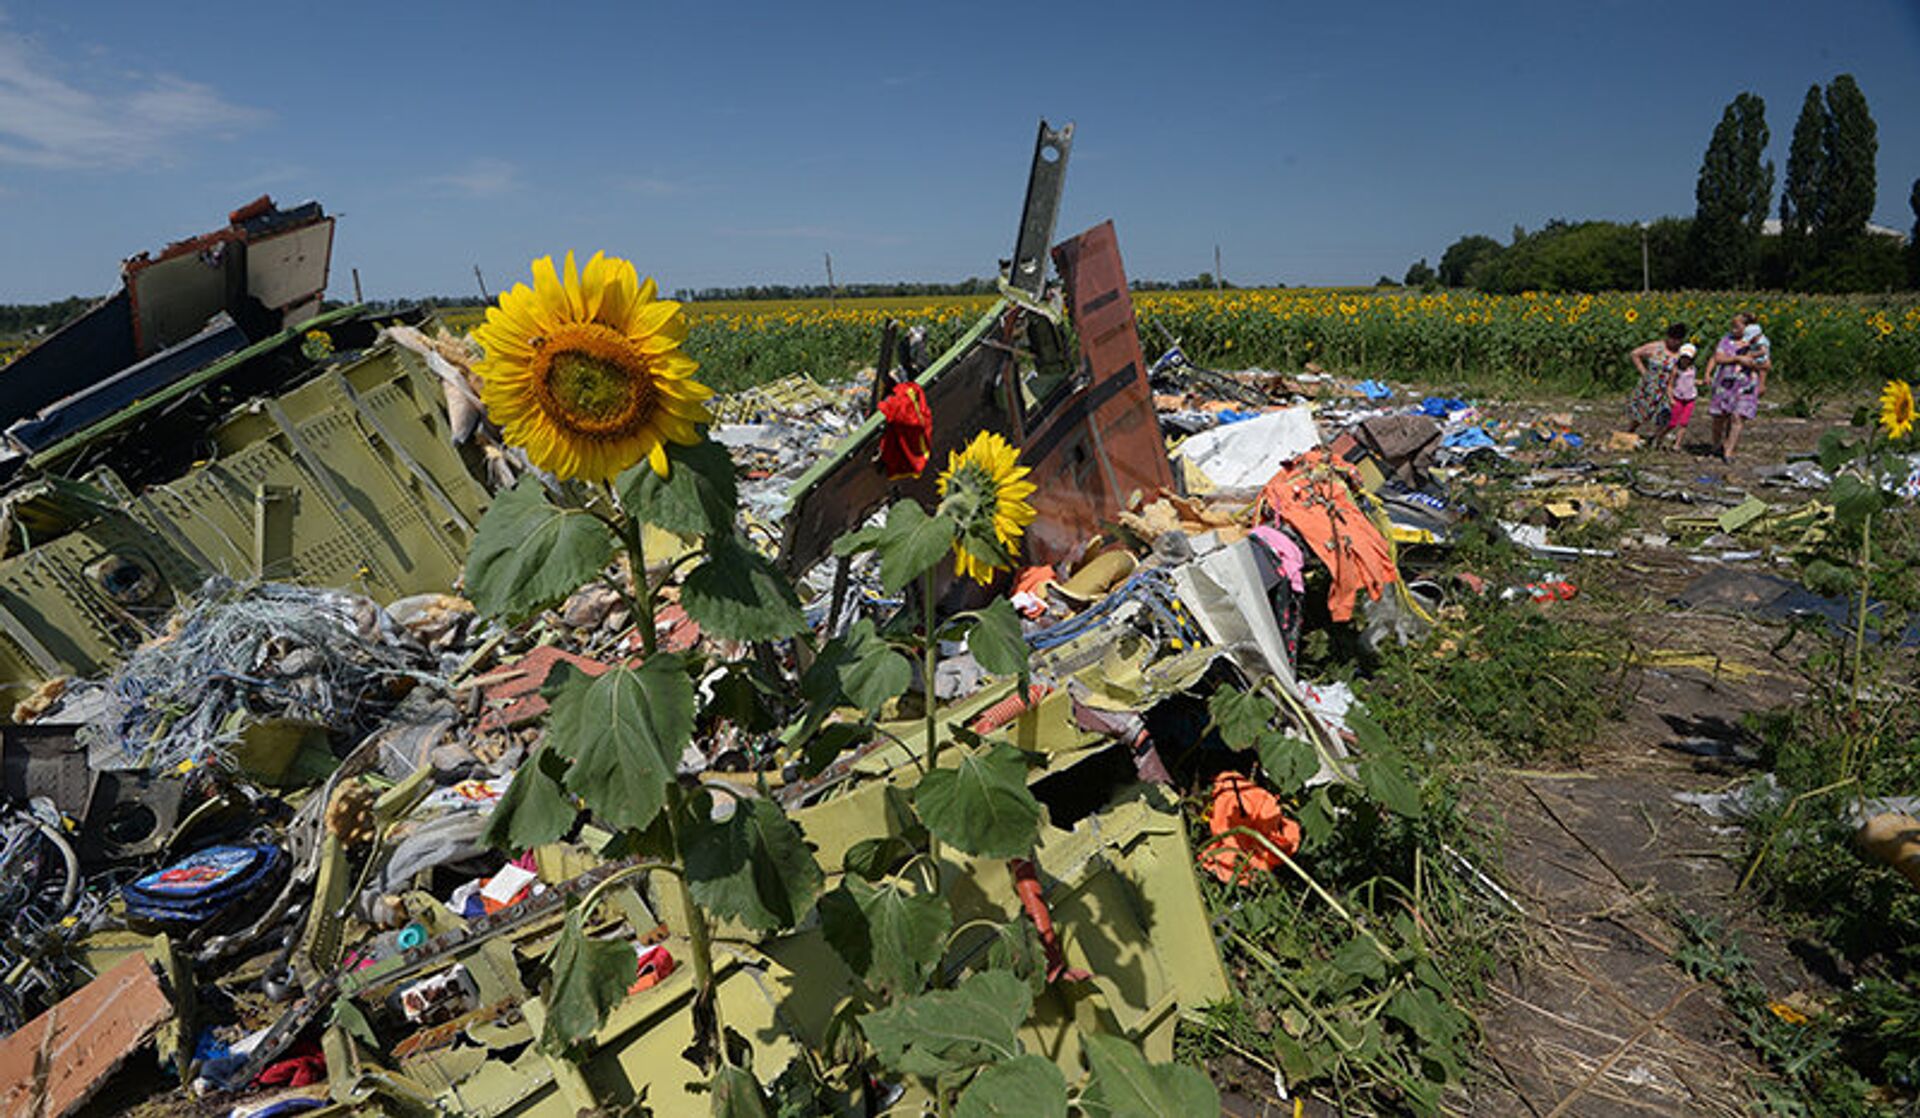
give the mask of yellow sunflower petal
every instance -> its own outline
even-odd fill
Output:
[[[541,326],[551,326],[573,321],[571,304],[564,285],[555,267],[553,259],[549,255],[533,262],[535,307]]]
[[[589,321],[598,320],[608,285],[609,267],[604,252],[596,252],[590,259],[580,275],[580,287],[582,299],[583,319]]]
[[[565,254],[563,287],[572,321],[587,321],[592,318],[585,310],[585,302],[579,270],[576,265],[574,252],[570,250]]]

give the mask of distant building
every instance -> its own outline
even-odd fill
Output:
[[[1868,234],[1893,238],[1904,243],[1908,240],[1908,234],[1901,230],[1884,226],[1869,222],[1865,226],[1865,230]],[[1781,235],[1783,225],[1778,218],[1768,218],[1763,222],[1762,235],[1771,236]]]

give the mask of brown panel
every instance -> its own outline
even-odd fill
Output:
[[[1054,258],[1064,279],[1068,308],[1081,343],[1084,384],[1029,417],[1025,438],[1008,412],[1002,375],[1026,315],[1016,308],[947,365],[922,378],[934,419],[929,466],[922,479],[891,483],[877,461],[878,427],[867,429],[836,451],[833,463],[809,484],[802,482],[789,509],[783,560],[790,572],[802,572],[826,555],[833,539],[861,523],[884,504],[911,495],[930,508],[935,503],[934,481],[950,454],[982,430],[997,431],[1016,443],[1038,489],[1033,499],[1038,516],[1025,537],[1026,562],[1055,563],[1122,510],[1135,492],[1147,497],[1173,482],[1151,397],[1113,226],[1110,221],[1054,248]]]
[[[1028,536],[1027,553],[1031,562],[1046,563],[1058,560],[1127,505],[1136,492],[1150,499],[1157,490],[1172,487],[1173,482],[1147,379],[1130,296],[1113,225],[1109,220],[1055,247],[1052,254],[1064,282],[1068,310],[1079,340],[1087,384],[1039,418],[1023,449],[1023,458],[1033,469],[1038,517]]]
[[[59,1117],[78,1107],[173,1014],[173,1009],[144,953],[131,956],[0,1042],[0,1118]]]

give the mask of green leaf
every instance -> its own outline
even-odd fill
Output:
[[[1330,962],[1339,972],[1356,977],[1377,980],[1384,978],[1386,962],[1372,941],[1363,936],[1356,935],[1333,954]]]
[[[873,738],[873,727],[864,723],[839,722],[828,724],[807,740],[799,770],[803,778],[816,776],[848,749],[861,746]]]
[[[582,911],[577,907],[567,914],[564,927],[551,955],[552,986],[546,1001],[547,1017],[539,1044],[543,1050],[558,1055],[592,1035],[624,997],[636,978],[637,960],[633,946],[624,940],[598,941],[584,935]]]
[[[1298,738],[1275,731],[1268,731],[1257,739],[1257,748],[1263,769],[1281,795],[1293,795],[1303,788],[1308,780],[1318,773],[1320,764],[1317,752],[1311,744]]]
[[[778,717],[785,698],[780,689],[770,685],[760,672],[757,661],[750,659],[729,664],[706,686],[711,697],[701,712],[700,721],[703,725],[714,719],[724,720],[755,734],[763,734],[781,727],[783,721]]]
[[[845,872],[858,874],[870,881],[876,881],[891,873],[907,860],[927,847],[931,837],[914,808],[910,793],[892,784],[883,789],[883,820],[873,821],[887,831],[884,835],[854,843],[843,856],[842,867]]]
[[[930,517],[917,503],[909,499],[897,502],[890,507],[885,525],[880,530],[875,542],[881,558],[880,577],[883,588],[890,592],[898,592],[948,554],[954,542],[955,528],[952,520],[943,516]]]
[[[1313,793],[1298,804],[1296,815],[1302,829],[1303,839],[1308,846],[1317,845],[1332,836],[1334,829],[1335,813],[1327,785],[1315,789]]]
[[[1869,516],[1879,511],[1883,504],[1883,495],[1879,489],[1851,474],[1843,474],[1835,478],[1829,492],[1829,499],[1834,506],[1836,522],[1848,527],[1858,527]]]
[[[738,495],[735,468],[726,448],[705,438],[691,446],[668,444],[669,476],[662,480],[645,459],[622,473],[615,481],[622,508],[638,519],[683,536],[731,534]]]
[[[1208,699],[1209,714],[1222,739],[1229,748],[1236,750],[1254,750],[1268,731],[1275,712],[1272,702],[1256,691],[1241,691],[1223,687],[1214,692]]]
[[[556,751],[543,744],[518,769],[509,787],[488,818],[484,841],[495,848],[516,853],[559,840],[572,828],[578,812],[563,788],[565,764]]]
[[[976,1076],[960,1097],[955,1113],[958,1118],[1065,1118],[1068,1112],[1067,1084],[1061,1072],[1052,1061],[1037,1055],[1024,1055],[987,1067]]]
[[[828,642],[802,678],[802,692],[809,702],[819,707],[848,705],[876,713],[886,701],[904,692],[912,681],[912,666],[879,636],[873,622],[864,618],[857,622],[843,635]]]
[[[1431,990],[1424,986],[1410,986],[1397,991],[1388,1001],[1383,1011],[1384,1015],[1405,1025],[1428,1045],[1447,1046],[1467,1028],[1467,1022],[1457,1010],[1441,1001]]]
[[[1044,945],[1037,930],[1029,919],[1019,917],[1007,923],[996,925],[987,956],[987,967],[1009,972],[1025,981],[1036,999],[1047,986],[1047,962]]]
[[[963,754],[955,768],[938,768],[922,778],[913,796],[920,815],[933,834],[967,853],[988,857],[1016,857],[1030,852],[1037,838],[1041,807],[1026,785],[1027,766],[1022,753],[1008,745],[998,743],[986,751]]]
[[[917,852],[913,845],[900,836],[888,835],[859,841],[848,848],[843,856],[842,867],[846,873],[856,875],[870,881],[876,881],[888,875]]]
[[[1849,461],[1857,448],[1856,444],[1846,439],[1840,429],[1828,429],[1819,439],[1817,450],[1818,461],[1822,469],[1831,474]]]
[[[743,1068],[723,1064],[709,1083],[712,1118],[770,1118],[767,1102],[760,1084],[750,1071]]]
[[[797,827],[775,803],[760,799],[741,799],[727,819],[715,822],[708,813],[696,812],[684,831],[686,880],[693,899],[712,914],[738,920],[759,932],[791,928],[804,915],[820,891],[824,876]]]
[[[477,528],[464,573],[465,592],[480,613],[516,621],[560,601],[601,572],[613,555],[615,538],[606,524],[584,510],[560,508],[549,501],[538,478],[528,475],[494,499]]]
[[[1413,781],[1403,763],[1394,755],[1359,757],[1356,766],[1362,784],[1371,800],[1395,814],[1408,818],[1420,818],[1423,809],[1418,787]]]
[[[1081,1099],[1088,1112],[1114,1118],[1187,1118],[1192,1115],[1219,1115],[1221,1106],[1217,1090],[1201,1071],[1176,1064],[1150,1065],[1135,1045],[1119,1038],[1091,1033],[1083,1038],[1091,1075]]]
[[[920,991],[944,952],[946,938],[953,925],[948,901],[936,894],[915,893],[896,881],[875,885],[859,876],[849,876],[833,891],[823,896],[819,904],[822,932],[829,943],[854,972],[891,997],[899,997]]]
[[[830,552],[837,557],[845,557],[864,552],[876,550],[884,533],[883,525],[869,525],[843,534],[834,541]]]
[[[547,743],[574,762],[565,783],[601,819],[617,827],[645,828],[658,814],[693,731],[695,698],[693,685],[678,654],[657,653],[637,668],[614,668],[592,679],[566,665],[556,668],[548,690],[552,694]]]
[[[951,990],[925,993],[862,1016],[860,1026],[885,1066],[904,1074],[932,1077],[977,1065],[1010,1060],[1022,1053],[1016,1031],[1031,1011],[1032,998],[1025,985],[1004,971],[985,971],[971,976]]]
[[[792,586],[769,559],[743,544],[736,535],[715,533],[708,536],[706,559],[686,577],[681,590],[681,605],[704,632],[720,638],[743,641],[780,639],[804,631],[807,624]]]
[[[1023,635],[1019,616],[1006,598],[996,598],[989,606],[978,612],[977,618],[967,637],[967,647],[984,670],[999,676],[1025,675],[1028,667],[1029,648]]]
[[[1423,810],[1418,787],[1384,732],[1363,709],[1356,706],[1347,713],[1347,724],[1354,732],[1361,754],[1355,764],[1361,782],[1369,798],[1389,811],[1407,818],[1419,818]]]

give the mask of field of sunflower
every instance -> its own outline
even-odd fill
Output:
[[[1667,322],[1685,321],[1703,347],[1718,338],[1732,312],[1746,308],[1758,314],[1772,340],[1777,373],[1790,391],[1912,377],[1920,367],[1920,299],[1910,296],[1810,296],[1698,292],[1634,294],[1496,296],[1473,293],[1284,289],[1136,293],[1144,346],[1151,357],[1165,348],[1166,334],[1180,338],[1193,361],[1213,367],[1299,369],[1309,360],[1340,374],[1418,376],[1485,385],[1587,393],[1625,389],[1634,375],[1624,354],[1634,346],[1657,337]],[[702,378],[722,392],[801,371],[826,380],[871,363],[886,319],[929,326],[929,347],[936,353],[960,334],[990,301],[988,297],[915,298],[885,299],[691,303],[687,352],[702,363]],[[444,312],[450,327],[464,329],[478,323],[480,310]]]

